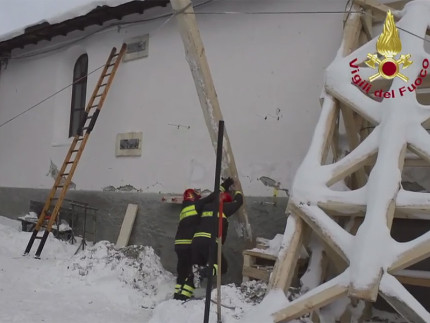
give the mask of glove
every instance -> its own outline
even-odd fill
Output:
[[[221,191],[228,191],[230,187],[230,186],[234,184],[234,180],[230,177],[228,177],[228,178],[224,180],[224,181],[221,185]]]

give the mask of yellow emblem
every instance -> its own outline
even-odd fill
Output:
[[[373,69],[378,69],[378,73],[374,74],[369,77],[370,83],[380,77],[387,79],[392,79],[397,76],[404,81],[407,82],[409,78],[402,74],[399,70],[401,65],[404,70],[413,63],[410,59],[411,55],[410,54],[404,55],[400,55],[400,59],[395,59],[394,57],[401,52],[402,46],[394,20],[392,13],[388,10],[387,14],[382,32],[377,41],[376,47],[377,51],[384,59],[380,60],[377,54],[372,54],[368,53],[366,57],[370,59],[364,62]],[[378,63],[378,67],[374,65]]]

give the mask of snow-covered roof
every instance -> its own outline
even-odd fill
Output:
[[[60,35],[64,35],[76,29],[82,29],[90,25],[99,24],[112,19],[121,19],[123,16],[134,13],[142,13],[145,9],[157,6],[164,6],[170,1],[166,0],[153,0],[149,1],[141,0],[76,0],[72,1],[64,0],[4,0],[2,3],[2,9],[0,12],[0,53],[10,52],[11,49],[24,46],[30,43],[35,43],[44,39],[50,39],[55,36]]]

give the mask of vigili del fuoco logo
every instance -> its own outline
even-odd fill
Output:
[[[400,72],[402,70],[408,68],[412,63],[410,54],[401,54],[396,58],[402,50],[402,46],[397,27],[396,27],[392,13],[388,11],[383,27],[383,31],[379,37],[376,44],[376,49],[378,54],[368,52],[365,64],[377,72],[372,75],[366,80],[359,75],[360,68],[357,64],[358,58],[353,59],[349,64],[351,68],[352,82],[364,92],[370,94],[373,85],[372,82],[381,77],[388,80],[399,78],[409,84],[389,91],[385,91],[381,89],[375,89],[373,93],[375,97],[386,98],[394,98],[397,96],[403,96],[407,93],[414,92],[418,86],[422,84],[423,80],[427,75],[427,71],[429,67],[429,61],[427,58],[422,61],[422,68],[417,78],[412,82],[408,83],[409,78]]]

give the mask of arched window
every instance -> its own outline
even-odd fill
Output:
[[[78,129],[83,115],[85,111],[86,95],[87,80],[88,66],[88,55],[83,53],[77,60],[74,67],[73,76],[73,83],[71,103],[70,123],[69,132],[69,137],[75,136],[78,132]]]

